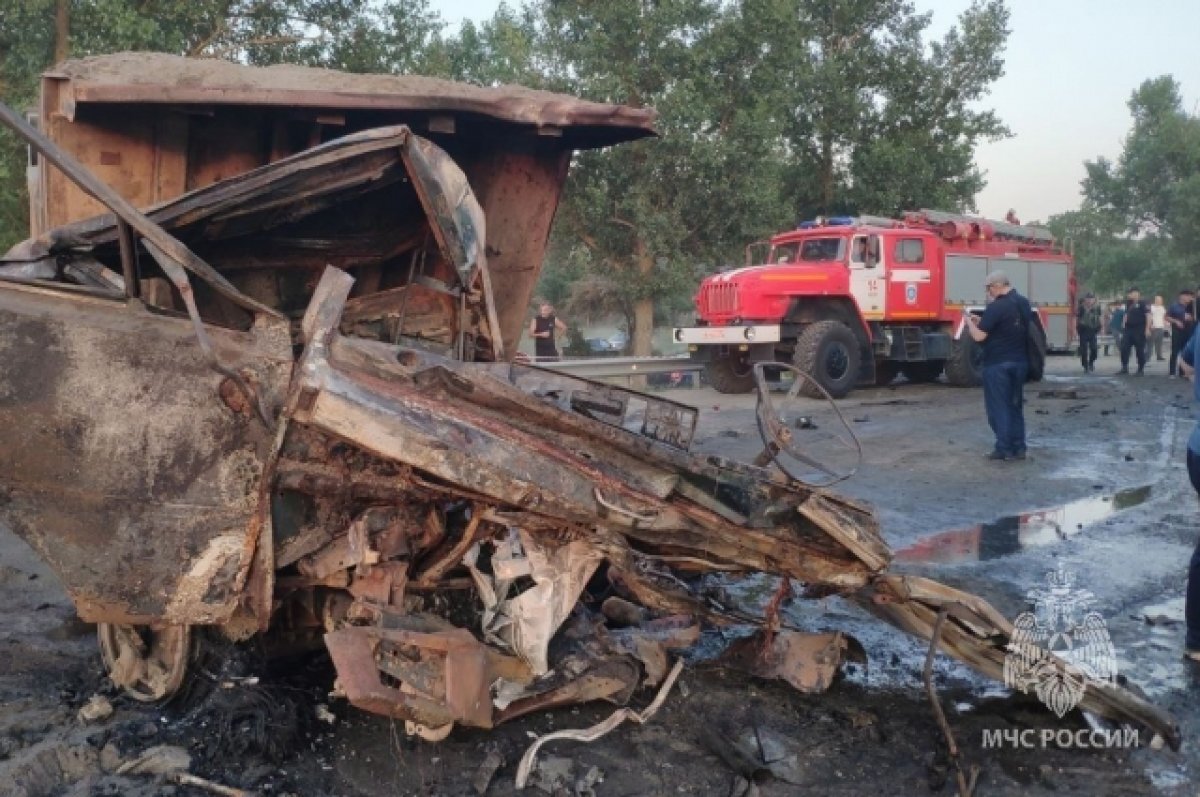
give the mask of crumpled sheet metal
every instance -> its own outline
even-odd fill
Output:
[[[554,545],[522,529],[496,545],[491,559],[492,573],[490,577],[482,573],[477,565],[479,550],[477,545],[464,559],[484,603],[482,623],[485,638],[499,643],[515,652],[539,677],[550,670],[548,656],[550,641],[575,606],[587,583],[603,559],[601,552],[584,540],[576,540]],[[508,596],[516,580],[522,577],[531,577],[535,586],[514,597]]]
[[[429,728],[441,728],[456,722],[475,727],[491,728],[493,711],[488,691],[490,666],[488,649],[464,629],[421,631],[367,627],[345,627],[326,634],[325,640],[338,674],[338,685],[352,704],[367,711],[412,721]],[[399,687],[384,684],[380,671],[386,672],[401,683]]]
[[[625,596],[663,614],[689,614],[719,622],[737,622],[669,571],[671,559],[682,559],[718,570],[760,571],[804,582],[814,594],[837,593],[869,605],[888,622],[928,640],[938,606],[964,606],[941,638],[942,649],[996,679],[1011,626],[982,599],[931,582],[885,572],[891,556],[870,510],[833,494],[775,481],[767,472],[696,457],[536,400],[513,379],[524,373],[515,367],[456,363],[430,354],[336,336],[304,352],[301,386],[315,397],[294,415],[296,420],[449,484],[527,532],[518,534],[526,565],[512,552],[500,551],[501,572],[476,581],[485,604],[494,610],[484,628],[540,670],[550,667],[539,651],[577,599],[594,566],[559,565],[570,578],[536,577],[529,536],[581,535],[609,564],[608,574]],[[1116,684],[1096,684],[1084,706],[1115,720],[1135,718],[1177,745],[1179,734],[1171,717]],[[524,626],[515,634],[512,599],[495,582],[498,576],[516,578],[525,566],[540,590],[537,603],[515,603]],[[740,521],[709,506],[721,492],[708,493],[708,483],[738,483],[748,502]],[[818,654],[826,663],[794,679],[804,687],[828,683],[828,650]],[[669,472],[687,476],[665,496],[652,489]],[[607,503],[619,501],[629,512],[610,512],[596,498],[596,486],[602,486]],[[805,661],[804,651],[779,650],[783,661],[793,654]],[[582,383],[556,377],[561,391]],[[335,320],[339,309],[326,306],[319,313]]]
[[[840,632],[818,633],[804,633],[785,629],[776,631],[761,630],[730,645],[720,659],[722,663],[738,667],[758,677],[783,680],[801,692],[810,693],[822,693],[829,689],[851,646],[851,640]]]

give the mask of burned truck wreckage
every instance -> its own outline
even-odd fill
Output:
[[[756,618],[722,605],[698,586],[706,573],[769,574],[797,584],[801,599],[840,595],[990,677],[1001,680],[1014,627],[976,595],[888,570],[891,554],[870,508],[787,474],[783,454],[804,462],[765,389],[759,399],[765,453],[750,465],[690,452],[698,411],[674,401],[509,361],[524,311],[499,304],[490,223],[464,171],[443,149],[403,125],[362,130],[139,210],[5,107],[2,120],[111,213],[47,229],[0,258],[0,518],[52,565],[83,620],[98,624],[101,656],[112,680],[139,701],[166,701],[184,685],[199,637],[260,638],[279,650],[326,647],[337,671],[337,689],[356,707],[407,721],[410,731],[436,740],[457,725],[486,728],[533,711],[599,699],[623,705],[638,687],[663,682],[671,659],[697,641],[702,625],[759,625],[755,655],[792,663],[783,677],[806,691],[827,689],[849,644],[841,633],[810,633],[783,626],[773,609]],[[1177,747],[1179,734],[1170,716],[1121,686],[1044,651],[1040,663],[1083,686],[1080,709],[1152,730]]]

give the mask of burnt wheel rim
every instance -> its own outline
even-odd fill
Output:
[[[824,359],[824,370],[827,377],[831,382],[836,382],[845,377],[849,369],[850,355],[846,346],[839,342],[835,342],[828,347]]]
[[[102,661],[111,680],[131,697],[141,702],[153,703],[168,700],[178,692],[185,679],[191,651],[191,630],[189,626],[179,625],[141,626],[101,623],[96,627]]]

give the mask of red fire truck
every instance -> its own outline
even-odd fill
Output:
[[[999,268],[1007,273],[1013,285],[1038,311],[1050,351],[1070,349],[1073,337],[1074,273],[1072,256],[1044,229],[928,210],[905,213],[900,220],[875,217],[819,218],[761,243],[767,247],[766,263],[750,266],[754,244],[747,248],[747,266],[706,277],[695,298],[698,326],[674,329],[675,341],[687,344],[694,358],[704,361],[707,380],[723,393],[747,392],[754,387],[753,365],[760,362],[790,362],[836,398],[846,395],[855,385],[885,385],[902,373],[910,382],[932,382],[944,372],[951,385],[979,385],[981,378],[981,349],[963,329],[963,311],[982,310],[986,300],[984,275]],[[818,394],[809,384],[804,392]]]

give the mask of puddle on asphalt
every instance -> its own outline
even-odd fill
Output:
[[[1053,544],[1074,536],[1086,528],[1119,512],[1142,504],[1151,497],[1152,485],[1118,491],[1109,495],[1089,497],[1055,507],[1006,516],[991,522],[935,534],[897,551],[895,557],[896,562],[947,564],[995,559],[1015,554],[1028,548]]]

